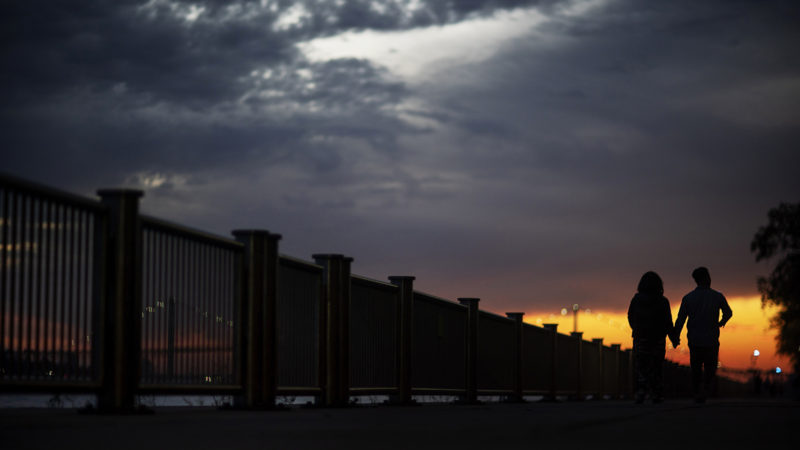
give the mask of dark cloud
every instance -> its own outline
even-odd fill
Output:
[[[800,64],[794,54],[799,43],[798,8],[794,2],[643,2],[403,1],[227,1],[3,2],[1,13],[0,123],[4,132],[3,170],[82,193],[122,183],[147,189],[143,208],[151,213],[225,234],[232,228],[264,227],[284,235],[283,250],[298,257],[331,250],[356,256],[356,272],[381,279],[390,274],[416,274],[419,287],[445,297],[480,296],[486,308],[514,310],[559,308],[578,299],[597,308],[624,308],[640,274],[649,269],[660,272],[674,301],[692,284],[688,274],[695,265],[708,264],[720,288],[736,295],[754,295],[757,267],[748,253],[748,242],[770,207],[799,193],[798,168]],[[307,59],[297,44],[347,31],[396,31],[460,23],[527,6],[538,8],[543,21],[505,43],[487,59],[452,62],[420,79],[402,79],[375,61],[359,58]],[[474,49],[483,48],[482,36],[475,36]]]

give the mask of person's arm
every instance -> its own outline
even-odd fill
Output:
[[[667,336],[675,349],[680,343],[679,334],[675,332],[675,329],[673,325],[671,313],[671,307],[668,299],[664,297],[665,309],[664,326],[667,331]]]
[[[719,323],[719,327],[724,327],[727,322],[729,321],[732,316],[732,311],[724,295],[720,294],[721,298],[721,303],[720,308],[722,312],[722,318]]]
[[[680,336],[683,327],[686,320],[688,311],[687,310],[687,305],[686,307],[685,296],[681,303],[676,321],[675,322],[674,330],[675,336]]]
[[[637,315],[636,306],[636,296],[631,301],[629,307],[627,315],[628,319],[628,323],[632,330],[636,330],[636,319]]]

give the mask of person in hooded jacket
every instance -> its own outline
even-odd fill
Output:
[[[667,298],[663,294],[663,282],[657,273],[649,271],[642,276],[638,285],[637,292],[632,299],[628,311],[628,320],[632,329],[634,364],[636,379],[635,399],[636,403],[642,403],[648,394],[654,403],[663,402],[662,367],[665,356],[666,338],[669,337],[674,347],[678,346],[678,340],[674,333],[670,304]]]

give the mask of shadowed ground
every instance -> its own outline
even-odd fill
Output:
[[[764,448],[769,445],[783,444],[793,448],[800,440],[800,403],[782,400],[713,400],[703,405],[696,405],[688,400],[673,400],[659,405],[636,405],[627,401],[595,401],[548,403],[459,405],[430,405],[411,407],[358,407],[343,409],[295,409],[287,411],[222,411],[205,408],[159,409],[155,415],[123,416],[78,415],[72,410],[31,409],[19,410],[12,409],[0,410],[0,446],[4,449],[274,449],[455,449],[532,448],[544,443],[569,445],[565,448],[593,447],[686,449],[695,448]]]

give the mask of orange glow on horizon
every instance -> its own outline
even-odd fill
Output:
[[[755,367],[762,370],[767,370],[779,367],[788,372],[791,366],[788,358],[776,355],[776,330],[770,328],[770,318],[777,312],[774,307],[762,309],[760,296],[728,298],[733,314],[732,318],[720,334],[720,362],[723,367],[742,369],[749,369],[753,367],[752,355],[754,350],[759,350],[760,354],[755,362]],[[581,310],[578,316],[578,331],[583,332],[583,338],[588,341],[594,338],[603,338],[604,345],[619,343],[625,349],[632,347],[631,330],[627,321],[627,311],[607,311],[593,308],[589,311]],[[526,323],[539,326],[546,323],[558,323],[558,331],[563,334],[568,334],[573,331],[573,314],[570,309],[565,316],[560,311],[550,312],[527,312],[524,318]],[[681,335],[681,343],[677,349],[673,349],[671,344],[667,343],[667,358],[685,365],[689,365],[689,352],[685,325]],[[677,316],[680,302],[671,302],[673,321]]]

